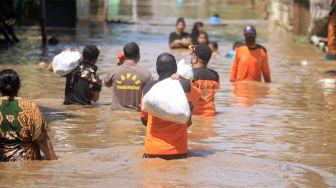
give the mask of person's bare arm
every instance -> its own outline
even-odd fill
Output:
[[[192,38],[190,37],[186,37],[188,38],[183,38],[182,42],[182,46],[186,48],[188,48],[191,44],[192,46]]]
[[[141,116],[141,121],[144,126],[147,126],[148,118],[148,113],[143,111],[140,112]]]
[[[235,82],[237,78],[238,66],[239,60],[238,56],[239,57],[237,49],[236,48],[236,53],[234,57],[234,62],[233,60],[230,74],[230,82]]]
[[[183,46],[182,40],[175,40],[170,43],[170,48],[173,49],[184,47]]]
[[[148,118],[148,113],[143,111],[142,109],[142,105],[143,99],[144,94],[142,92],[142,94],[139,106],[140,108],[140,115],[141,121],[144,126],[147,126]]]
[[[30,130],[31,132],[32,139],[42,151],[46,156],[49,160],[56,160],[57,158],[52,145],[49,137],[47,133],[47,122],[45,121],[43,116],[39,108],[35,102],[31,102],[31,109],[36,109],[32,111],[34,112],[30,112],[28,113],[33,113],[30,120],[33,125]]]
[[[97,102],[99,100],[100,92],[101,91],[95,91],[97,92],[93,92],[91,96],[91,100],[95,102]]]
[[[192,124],[191,116],[189,120],[187,123],[187,127],[189,128]]]
[[[192,124],[192,114],[193,106],[191,102],[189,100],[189,105],[191,114],[189,119],[187,123],[187,124],[188,129]],[[189,96],[190,95],[186,96],[189,97]]]
[[[49,64],[47,68],[48,71],[53,72],[53,63],[52,62],[50,63]]]
[[[267,54],[266,52],[265,54],[262,61],[263,61],[262,64],[262,71],[263,77],[265,82],[270,83],[271,81],[271,75],[269,65]]]
[[[177,80],[181,79],[181,77],[178,73],[174,73],[176,74],[171,75],[171,79],[173,80]]]
[[[57,157],[55,153],[49,137],[47,133],[44,131],[42,131],[40,137],[36,142],[38,146],[46,156],[48,159],[49,160],[57,160]]]
[[[112,87],[113,83],[113,79],[114,71],[110,71],[112,72],[109,72],[104,76],[103,81],[105,86],[108,87]]]

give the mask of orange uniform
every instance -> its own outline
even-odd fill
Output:
[[[189,95],[190,100],[193,106],[193,110],[192,113],[193,115],[206,116],[215,116],[216,114],[216,110],[214,100],[216,91],[220,88],[219,79],[218,73],[210,69],[206,68],[194,68],[193,71],[194,75],[194,79],[192,83],[192,87],[191,91]]]
[[[251,81],[257,81],[261,82],[262,80],[262,75],[263,77],[265,82],[271,82],[271,79],[267,53],[266,49],[260,45],[259,46],[258,44],[256,48],[250,48],[245,45],[243,45],[236,48],[236,51],[233,63],[232,64],[231,74],[230,77],[230,81],[242,81],[246,80]]]
[[[182,124],[169,121],[163,120],[145,112],[141,111],[141,119],[143,123],[147,126],[146,130],[146,134],[144,150],[144,154],[147,155],[171,156],[175,155],[186,154],[188,153],[187,132],[188,124]],[[186,93],[190,92],[191,86],[189,80],[184,79],[180,80],[180,81],[183,88]],[[142,93],[146,94],[154,84],[158,83],[158,81],[147,84],[144,89]]]
[[[142,112],[142,118],[147,118],[147,125],[145,143],[144,153],[152,155],[164,155],[185,154],[188,152],[187,135],[187,125],[163,120],[146,113],[147,112]]]
[[[336,13],[332,13],[330,16],[329,22],[328,25],[328,54],[331,55],[336,55],[335,40],[335,32],[336,22],[335,24],[336,20]]]

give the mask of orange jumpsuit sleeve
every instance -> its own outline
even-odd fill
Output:
[[[234,58],[234,62],[233,60],[231,70],[230,77],[230,81],[232,82],[236,81],[237,77],[238,66],[239,62],[239,53],[238,55],[239,51],[237,47],[236,50]]]
[[[266,52],[263,52],[262,67],[262,71],[263,77],[265,82],[271,82],[270,68],[269,67],[268,56]]]

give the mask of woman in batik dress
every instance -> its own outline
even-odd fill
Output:
[[[40,149],[49,160],[55,160],[57,158],[46,130],[47,128],[46,122],[39,108],[35,102],[17,97],[18,92],[20,88],[20,79],[17,73],[11,69],[5,69],[0,72],[0,91],[2,95],[0,99],[0,161],[36,160],[42,160]]]

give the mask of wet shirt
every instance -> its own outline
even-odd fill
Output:
[[[262,75],[263,77],[265,82],[270,82],[271,80],[270,71],[266,49],[260,45],[257,45],[257,47],[252,49],[248,48],[245,44],[236,48],[235,56],[233,61],[232,66],[230,77],[230,81],[242,81],[246,80],[251,81],[257,81],[261,82],[262,80]]]
[[[190,37],[190,34],[186,32],[184,32],[181,34],[177,34],[176,32],[172,32],[169,37],[169,44],[170,44],[175,40],[183,40],[181,39],[186,38]]]
[[[182,124],[169,121],[163,120],[152,115],[142,111],[141,114],[141,119],[146,126],[146,135],[145,140],[144,153],[150,155],[171,155],[186,154],[188,151],[187,135],[187,131],[188,125],[186,124]],[[189,80],[183,79],[180,82],[185,93],[189,93],[191,89],[191,85]],[[145,86],[143,91],[145,95],[155,84],[160,81],[155,81]]]
[[[146,69],[138,65],[131,65],[123,64],[116,67],[109,73],[104,77],[104,82],[107,87],[112,87],[112,100],[111,109],[115,111],[139,111],[140,109],[139,105],[140,103],[142,91],[143,87],[149,82],[152,81],[152,76],[150,72]]]
[[[216,91],[220,88],[219,77],[218,73],[216,71],[206,68],[194,68],[193,71],[194,75],[194,79],[192,83],[192,88],[190,93],[190,97],[189,97],[192,103],[193,107],[193,115],[204,116],[215,116],[216,114],[215,101],[214,103],[215,95]]]
[[[37,160],[41,159],[40,151],[36,143],[36,141],[40,140],[42,136],[42,133],[46,131],[46,123],[41,112],[35,102],[29,100],[18,98],[14,100],[10,101],[6,98],[1,98],[0,103],[0,161],[8,161],[27,160],[25,159],[33,160]]]
[[[81,62],[77,68],[73,70],[70,74],[66,75],[65,99],[64,102],[65,105],[75,104],[86,105],[90,105],[91,103],[91,99],[94,92],[98,92],[101,91],[102,83],[100,78],[97,74],[97,66],[94,65],[89,63]]]

